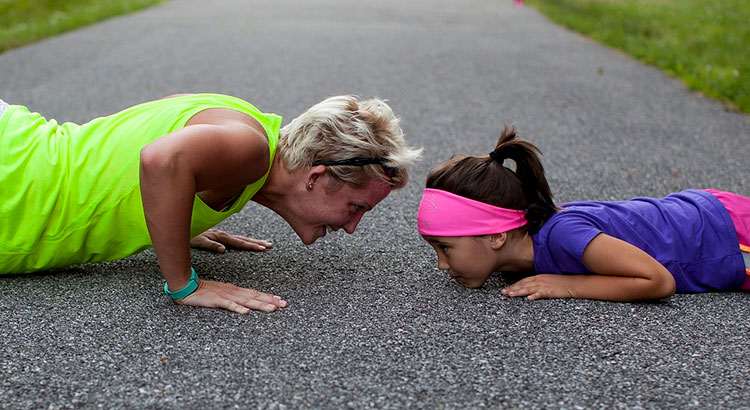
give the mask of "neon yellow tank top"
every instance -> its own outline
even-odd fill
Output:
[[[101,117],[81,125],[70,123],[59,124],[54,120],[48,120],[22,106],[11,105],[0,118],[0,273],[20,273],[51,269],[75,264],[113,260],[130,256],[152,246],[145,222],[139,184],[139,158],[141,147],[181,127],[198,112],[211,108],[228,108],[250,115],[262,125],[269,139],[271,165],[277,147],[281,116],[261,112],[252,105],[235,97],[213,94],[200,94],[165,99],[144,103],[106,117]],[[261,179],[246,187],[229,209],[216,212],[195,195],[190,234],[195,236],[241,210],[266,181],[268,171]]]

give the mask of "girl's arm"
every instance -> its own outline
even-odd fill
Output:
[[[230,187],[241,188],[262,176],[268,167],[268,146],[264,135],[243,124],[213,125],[200,124],[185,127],[147,145],[142,149],[140,159],[140,179],[145,218],[159,264],[170,290],[175,291],[181,289],[188,283],[190,276],[190,226],[194,196],[200,191]],[[198,290],[177,302],[196,306],[219,307],[245,314],[251,309],[271,311],[287,304],[279,297],[224,283],[200,280]]]
[[[502,293],[510,297],[525,296],[530,300],[549,298],[578,298],[615,301],[631,301],[667,298],[675,293],[675,281],[669,271],[659,262],[642,250],[624,241],[604,234],[599,234],[588,244],[583,254],[583,263],[597,275],[571,275],[541,274],[523,279],[504,289]]]

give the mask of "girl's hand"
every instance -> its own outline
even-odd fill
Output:
[[[268,241],[230,234],[226,232],[216,229],[209,229],[190,240],[190,246],[194,248],[202,249],[220,253],[226,252],[226,247],[230,246],[234,248],[262,252],[272,247],[272,244]]]
[[[181,299],[174,301],[180,304],[199,307],[221,308],[241,314],[247,314],[252,310],[258,310],[268,312],[274,311],[278,308],[282,308],[287,306],[287,302],[279,296],[261,292],[252,289],[244,288],[228,283],[205,280],[200,280],[198,288],[191,294]]]
[[[511,297],[525,297],[529,300],[560,298],[571,298],[575,297],[569,285],[571,284],[571,277],[562,275],[550,274],[540,274],[522,279],[512,285],[505,288],[500,292],[504,295]]]

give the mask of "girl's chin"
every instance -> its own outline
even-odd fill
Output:
[[[453,279],[467,288],[477,288],[481,287],[484,283],[484,282],[485,281],[468,279],[460,276],[454,276]]]

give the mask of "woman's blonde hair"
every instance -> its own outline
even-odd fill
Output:
[[[327,171],[338,180],[356,185],[361,185],[372,179],[383,181],[397,189],[403,187],[408,180],[408,167],[420,156],[422,149],[415,149],[407,146],[398,119],[385,101],[376,98],[360,101],[356,96],[344,95],[328,98],[310,108],[281,129],[278,147],[278,153],[283,164],[289,171],[311,166],[316,162],[344,161],[354,159],[367,159],[366,165],[344,165],[328,166]]]

